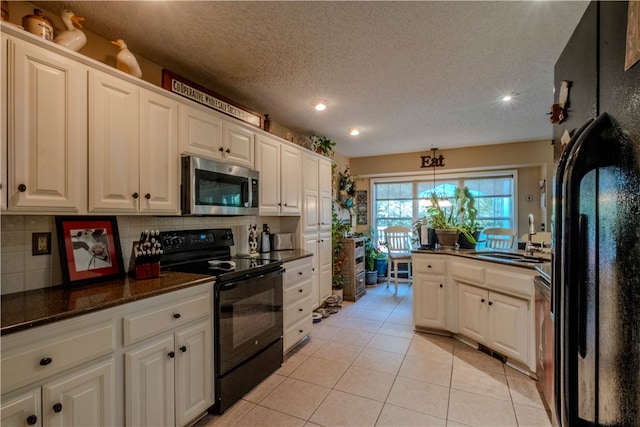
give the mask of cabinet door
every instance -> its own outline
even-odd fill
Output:
[[[325,298],[331,295],[332,289],[332,245],[331,236],[330,232],[321,232],[319,236],[320,238],[318,253],[319,251],[319,266],[320,270],[319,275],[319,292],[320,302],[324,301]]]
[[[41,391],[39,387],[24,394],[8,400],[3,398],[0,408],[0,425],[16,427],[38,426],[42,426],[41,405]]]
[[[333,204],[332,191],[331,161],[321,159],[319,162],[319,176],[318,180],[319,184],[320,210],[319,217],[321,230],[330,230],[332,222],[332,202]]]
[[[139,186],[139,89],[134,85],[104,73],[91,70],[89,79],[89,210],[95,212],[105,212],[134,213],[138,212]]]
[[[167,426],[175,424],[174,400],[174,339],[172,334],[171,336],[157,339],[125,354],[125,382],[126,398],[125,402],[126,414],[126,425],[131,426]]]
[[[71,427],[100,426],[111,426],[117,424],[114,419],[115,405],[115,374],[113,361],[111,360],[79,372],[74,372],[58,381],[43,386],[42,390],[43,396],[43,411],[46,418],[44,425],[49,426]]]
[[[491,341],[490,345],[493,349],[507,356],[524,362],[528,362],[528,349],[529,333],[532,329],[529,319],[528,303],[524,300],[496,293],[489,293],[490,333]]]
[[[8,127],[9,209],[16,210],[50,209],[57,211],[77,211],[80,205],[79,196],[79,187],[85,181],[86,167],[87,113],[87,69],[81,64],[23,41],[9,40],[8,49],[8,84],[9,94],[8,109]]]
[[[446,329],[446,298],[445,277],[422,274],[415,274],[413,277],[413,318],[415,326],[438,329]]]
[[[319,250],[319,240],[317,232],[316,233],[306,234],[303,237],[303,247],[308,252],[313,253],[312,260],[312,274],[311,293],[312,307],[315,308],[320,304],[320,297],[319,282],[320,268],[319,261],[320,257]]]
[[[280,142],[270,139],[261,135],[257,137],[255,167],[260,172],[259,193],[259,211],[260,215],[278,215],[280,212],[280,170],[281,166],[280,161]]]
[[[179,122],[180,142],[180,153],[201,156],[210,157],[218,160],[222,158],[223,149],[222,136],[222,126],[223,120],[213,113],[197,108],[181,104],[179,108],[180,114]]]
[[[224,161],[246,167],[252,169],[254,168],[254,133],[241,126],[225,121],[223,124],[223,146],[224,152],[223,157]]]
[[[212,393],[212,384],[213,380],[212,371],[212,330],[211,321],[207,320],[176,334],[176,425],[182,426],[187,424],[213,404]]]
[[[302,175],[304,204],[303,217],[303,233],[317,232],[320,223],[320,213],[318,179],[318,159],[313,156],[303,154],[303,160]]]
[[[139,209],[140,213],[169,214],[176,214],[180,212],[179,192],[180,188],[180,163],[178,147],[178,103],[168,98],[150,91],[140,89],[140,119],[139,182]]]
[[[459,333],[467,336],[480,343],[487,344],[488,291],[463,284],[458,284],[458,321]]]
[[[7,206],[7,137],[8,133],[7,126],[7,116],[8,94],[6,62],[7,46],[8,41],[6,37],[0,35],[0,58],[2,58],[0,74],[0,91],[2,94],[0,97],[0,180],[0,210],[6,210]]]
[[[281,213],[287,215],[301,215],[301,192],[302,188],[301,177],[301,166],[302,154],[300,149],[282,143],[280,151],[281,155],[280,184],[281,182]]]

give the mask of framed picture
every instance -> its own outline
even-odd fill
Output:
[[[81,284],[92,283],[125,276],[116,217],[84,216],[56,216],[56,226],[63,277],[65,284]]]

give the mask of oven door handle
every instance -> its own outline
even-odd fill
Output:
[[[235,282],[230,282],[232,283],[223,284],[220,286],[220,290],[223,291],[230,290],[236,288],[237,283]]]

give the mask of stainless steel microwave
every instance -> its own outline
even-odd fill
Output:
[[[197,157],[190,156],[182,158],[181,206],[183,215],[257,215],[259,207],[258,202],[259,186],[259,172],[246,168]]]

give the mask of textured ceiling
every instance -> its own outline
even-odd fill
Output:
[[[39,7],[56,14],[67,8],[85,19],[84,28],[111,40],[124,38],[131,51],[261,113],[269,113],[273,120],[302,134],[324,135],[338,142],[337,151],[349,157],[428,150],[432,147],[445,148],[551,138],[551,127],[547,114],[553,101],[553,66],[588,4],[582,1],[416,2],[357,1],[245,2],[196,1],[83,1],[35,2]],[[498,102],[496,97],[509,90],[520,94],[509,106]],[[329,100],[329,109],[317,113],[310,104],[315,97]],[[363,132],[357,137],[348,136],[347,129],[357,126]]]

